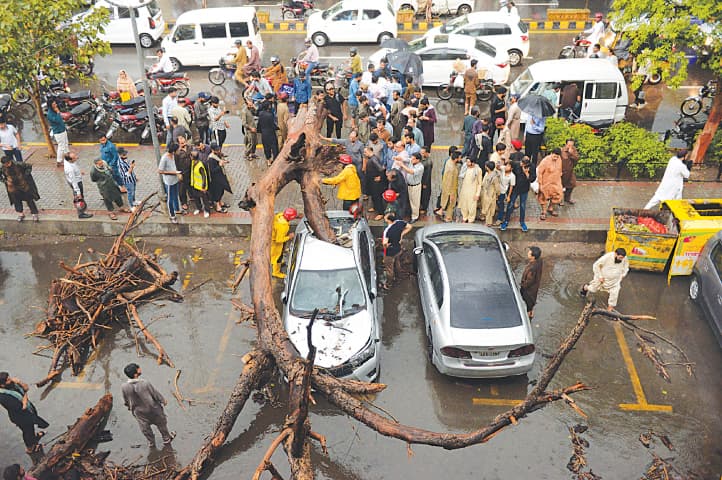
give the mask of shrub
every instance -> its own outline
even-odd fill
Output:
[[[545,140],[548,151],[563,147],[567,139],[573,138],[579,152],[580,158],[575,168],[575,172],[579,177],[594,178],[600,176],[605,170],[607,159],[605,143],[603,138],[594,134],[590,126],[582,124],[576,124],[570,125],[566,120],[557,118],[548,118],[546,123]]]
[[[618,163],[623,161],[634,179],[644,175],[650,178],[654,177],[657,172],[665,167],[669,156],[668,146],[660,140],[657,133],[651,132],[627,122],[621,122],[612,126],[605,134],[603,138],[610,161]]]

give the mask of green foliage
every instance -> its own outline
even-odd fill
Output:
[[[621,122],[612,126],[604,135],[604,142],[606,146],[607,154],[612,161],[623,162],[634,178],[644,175],[653,178],[657,171],[664,168],[669,156],[668,147],[661,141],[656,133],[626,122]]]
[[[722,129],[718,129],[715,134],[713,138],[710,146],[707,152],[706,159],[709,163],[714,164],[718,164],[722,163]]]
[[[575,168],[575,172],[581,177],[592,178],[598,177],[604,172],[608,158],[605,151],[605,141],[602,137],[595,135],[589,126],[582,124],[576,124],[570,125],[567,121],[557,118],[548,118],[546,123],[545,138],[547,151],[563,147],[568,138],[573,138],[580,155],[580,159]]]
[[[685,57],[685,51],[706,44],[712,54],[711,59],[703,66],[718,75],[722,75],[722,21],[722,2],[718,0],[614,0],[610,16],[618,30],[623,30],[625,36],[631,40],[630,52],[637,56],[638,65],[649,65],[652,71],[661,71],[663,80],[670,86],[678,88],[686,78],[688,61]],[[693,17],[703,20],[712,31],[705,31],[692,21]]]
[[[3,61],[3,67],[0,71],[0,91],[13,91],[17,89],[26,89],[37,95],[39,86],[59,78],[82,78],[82,74],[71,66],[63,65],[59,59],[60,55],[73,57],[78,63],[86,63],[96,55],[104,55],[110,53],[109,43],[98,40],[97,36],[109,19],[107,9],[98,9],[81,19],[72,19],[74,13],[85,10],[84,0],[13,0],[5,3],[0,11],[0,57]],[[40,71],[45,77],[37,83],[37,76]]]

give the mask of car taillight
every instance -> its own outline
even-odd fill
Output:
[[[535,352],[535,348],[534,344],[528,344],[513,350],[509,352],[508,357],[510,358],[515,357],[519,357],[528,355]]]
[[[528,42],[529,40],[529,36],[527,35],[521,35],[521,41],[524,42]]]
[[[470,359],[472,355],[467,351],[454,347],[444,347],[440,349],[442,355],[453,358]]]
[[[504,68],[506,68],[507,64],[505,63],[499,63],[501,64],[496,64],[496,66],[503,69]]]
[[[149,28],[151,29],[155,29],[156,28],[156,24],[153,18],[149,17],[148,20],[149,24]]]

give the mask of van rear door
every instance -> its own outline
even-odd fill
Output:
[[[584,86],[581,111],[579,120],[588,122],[609,120],[614,121],[616,112],[617,100],[619,93],[619,84],[615,81],[586,81]]]

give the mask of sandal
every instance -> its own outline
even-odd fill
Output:
[[[216,208],[216,212],[221,213],[227,213],[228,211],[228,209],[224,207],[220,209]]]
[[[543,221],[546,220],[546,217],[545,213],[541,213],[539,219]]]
[[[118,218],[116,214],[112,212],[111,212],[108,214],[110,219],[115,220],[119,219]]]
[[[559,215],[560,214],[556,211],[550,211],[549,214],[555,217],[558,217]]]

